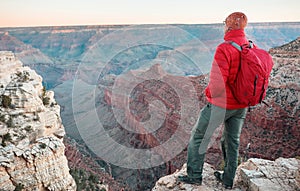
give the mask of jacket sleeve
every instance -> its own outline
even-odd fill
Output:
[[[224,47],[220,46],[218,46],[215,53],[210,74],[209,82],[208,87],[206,90],[206,95],[211,98],[218,97],[226,97],[226,90],[225,86],[227,82],[229,74],[229,59],[227,55],[226,54]]]

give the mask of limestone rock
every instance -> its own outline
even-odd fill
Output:
[[[284,190],[289,191],[300,191],[300,160],[293,158],[279,158],[274,161],[267,160],[261,159],[253,158],[242,164],[238,167],[237,173],[235,179],[233,190],[236,191],[280,191]],[[155,186],[151,191],[165,191],[169,190],[176,191],[182,190],[191,191],[221,191],[225,190],[221,183],[217,182],[213,174],[215,170],[211,165],[205,163],[204,166],[203,177],[203,181],[201,186],[192,185],[183,183],[178,181],[177,176],[186,174],[186,163],[181,169],[170,175],[161,178],[156,182]]]
[[[252,191],[262,190],[265,191],[300,190],[300,160],[293,158],[279,158],[274,161],[259,159],[255,159],[250,159],[246,162],[240,166],[239,170],[240,174],[240,179],[236,182],[240,183],[244,183],[249,190]]]
[[[65,147],[63,143],[63,138],[65,133],[60,116],[60,107],[56,104],[53,91],[45,91],[42,85],[42,78],[28,67],[23,67],[21,62],[10,52],[0,52],[0,123],[1,127],[0,138],[0,190],[10,191],[15,190],[18,185],[23,187],[23,190],[48,190],[52,191],[61,190],[76,190],[76,184],[69,172],[68,162],[65,156]]]
[[[220,183],[215,179],[213,174],[215,170],[214,170],[213,166],[212,166],[205,162],[204,166],[203,177],[203,181],[201,186],[194,185],[190,184],[186,184],[178,181],[177,178],[180,175],[185,175],[186,173],[186,165],[185,163],[181,170],[178,170],[174,173],[170,175],[161,178],[156,182],[155,187],[151,190],[154,191],[165,191],[169,190],[176,191],[184,191],[182,190],[189,191],[220,191],[224,190],[221,183]],[[242,189],[238,188],[233,189],[236,191],[242,191],[240,190]]]

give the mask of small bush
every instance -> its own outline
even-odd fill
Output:
[[[30,132],[32,129],[32,127],[30,126],[26,126],[24,129],[28,132]]]
[[[26,71],[22,72],[24,73],[19,72],[16,74],[19,78],[18,81],[23,82],[25,82],[29,80],[29,78],[30,74]]]
[[[44,149],[48,146],[44,143],[42,143],[38,146],[42,149]]]
[[[45,97],[46,93],[46,91],[47,91],[45,86],[43,86],[42,93],[42,97]]]
[[[22,191],[24,189],[24,185],[21,184],[21,183],[17,183],[19,184],[15,187],[14,191]]]
[[[77,191],[86,190],[86,191],[89,190],[93,191],[96,190],[100,190],[96,188],[96,186],[98,183],[98,177],[95,175],[89,172],[82,169],[72,169],[71,168],[70,173],[74,179],[76,183],[77,187]],[[104,191],[106,189],[102,190]]]
[[[13,140],[12,139],[11,135],[9,134],[11,133],[7,133],[7,134],[2,135],[2,143],[1,144],[4,148],[6,146],[6,142]]]
[[[94,174],[90,174],[88,178],[89,181],[95,183],[97,183],[99,178],[95,175]]]
[[[5,109],[6,108],[10,107],[12,99],[8,96],[4,95],[1,96],[2,100],[2,105]]]
[[[12,139],[10,133],[6,133],[8,134],[4,134],[2,137],[4,141],[11,141]]]
[[[5,122],[5,115],[0,115],[0,120],[1,122]]]
[[[45,105],[49,105],[50,101],[50,98],[48,97],[43,97],[43,101],[42,99],[44,105],[47,106]]]
[[[19,72],[15,74],[19,77],[23,76],[22,75],[22,74],[23,73]]]
[[[7,126],[10,127],[14,127],[14,125],[12,117],[11,116],[7,122]]]

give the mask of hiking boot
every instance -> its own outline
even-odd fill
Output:
[[[218,171],[215,171],[214,174],[215,178],[216,176],[217,181],[222,182],[225,189],[232,189],[232,185],[230,185],[224,184],[223,179],[223,174]]]
[[[186,175],[180,175],[179,177],[178,175],[178,180],[185,183],[190,184],[201,185],[202,183],[202,178],[191,178]]]

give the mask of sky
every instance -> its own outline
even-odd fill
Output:
[[[0,5],[0,27],[48,26],[81,25],[127,24],[195,24],[218,23],[222,23],[229,14],[236,11],[244,12],[247,16],[249,22],[287,22],[300,21],[300,0],[205,0],[146,0],[97,0],[1,0]]]

